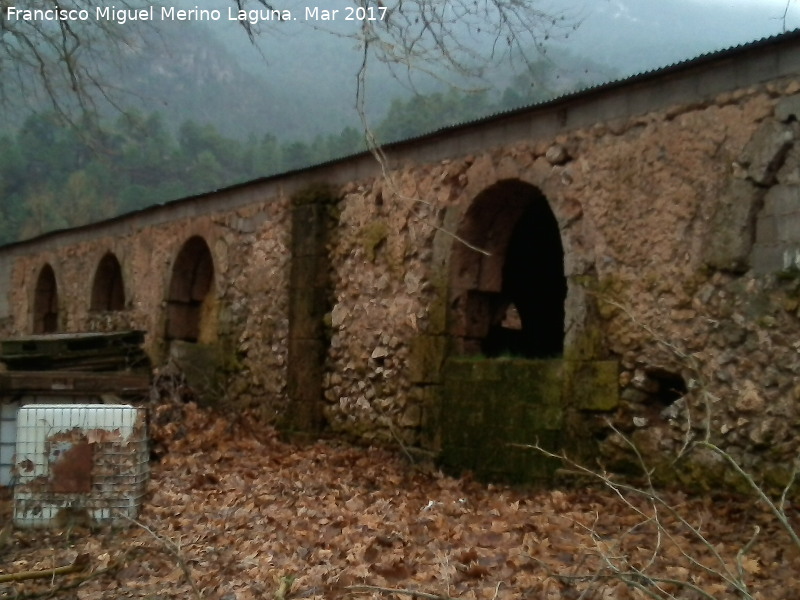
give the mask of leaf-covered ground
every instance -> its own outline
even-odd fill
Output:
[[[653,597],[704,598],[792,598],[800,593],[800,553],[764,507],[744,500],[664,496],[665,505],[637,495],[627,503],[603,487],[566,491],[526,491],[472,482],[414,468],[399,456],[385,450],[357,448],[326,441],[304,446],[288,445],[244,419],[235,424],[187,404],[179,421],[174,410],[155,417],[153,433],[164,456],[152,466],[152,481],[138,525],[90,531],[77,522],[60,531],[14,530],[0,546],[0,598],[50,597],[89,600],[131,598],[244,600],[270,598],[412,598],[410,593],[393,594],[363,586],[421,591],[439,597],[484,599],[541,598],[638,598]],[[69,565],[80,555],[88,555],[88,567],[80,572],[39,579],[1,583],[3,576]],[[0,500],[2,523],[10,520],[10,501]]]

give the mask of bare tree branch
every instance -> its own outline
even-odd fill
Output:
[[[351,39],[366,53],[364,67],[370,63],[380,64],[397,78],[412,82],[412,73],[424,73],[461,85],[482,77],[490,66],[506,59],[530,64],[528,55],[541,49],[545,41],[554,36],[565,35],[576,26],[576,21],[565,14],[553,14],[540,8],[538,0],[386,0],[352,0],[356,27],[328,32]],[[31,97],[44,97],[58,114],[93,111],[98,100],[108,102],[114,95],[102,77],[113,60],[135,51],[145,31],[155,29],[142,22],[131,21],[122,26],[117,18],[98,18],[98,10],[120,15],[158,5],[157,0],[123,0],[110,4],[102,0],[30,0],[23,9],[11,0],[0,0],[0,101],[7,104],[14,100],[29,104]],[[244,10],[253,4],[275,12],[292,5],[298,0],[229,0],[233,8]],[[239,22],[252,40],[260,33],[246,18]],[[37,18],[27,18],[36,10]],[[308,24],[318,30],[323,29],[312,23]]]
[[[30,106],[38,99],[45,100],[56,114],[74,123],[75,115],[96,112],[98,99],[115,104],[113,87],[106,82],[105,77],[114,62],[141,42],[144,27],[129,24],[122,28],[116,20],[96,18],[96,10],[111,6],[101,0],[39,0],[28,2],[23,8],[10,0],[0,0],[0,104]],[[133,11],[147,6],[146,0],[122,0],[110,7],[114,10]]]
[[[790,4],[792,0],[786,0],[786,2],[783,13],[781,18],[782,24],[782,31],[785,33],[787,30],[787,17],[790,5]]]
[[[351,37],[362,43],[369,42],[374,58],[392,69],[401,68],[407,72],[416,71],[429,73],[439,77],[461,77],[471,78],[482,77],[489,66],[505,60],[522,61],[530,66],[530,53],[543,50],[544,43],[551,38],[566,35],[577,26],[577,21],[566,13],[553,13],[540,8],[540,3],[533,0],[398,0],[386,5],[383,13],[371,13],[383,18],[363,20],[361,29]],[[370,0],[356,0],[357,5],[366,11],[383,7],[383,3]],[[483,48],[490,48],[489,53],[484,52]]]

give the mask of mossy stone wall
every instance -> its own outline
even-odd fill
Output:
[[[449,358],[444,364],[439,423],[441,439],[441,463],[449,471],[470,470],[480,479],[529,484],[549,484],[560,464],[536,450],[525,446],[538,445],[551,452],[586,453],[586,438],[570,424],[576,422],[570,415],[582,411],[609,410],[616,406],[618,394],[616,361],[589,361],[577,362],[558,359]]]
[[[323,426],[323,383],[325,358],[330,342],[330,335],[325,316],[331,311],[331,266],[327,246],[333,227],[332,219],[337,196],[333,190],[325,186],[313,186],[295,195],[292,199],[291,245],[292,257],[289,286],[289,339],[287,377],[288,409],[283,416],[283,429],[292,434],[318,432]]]

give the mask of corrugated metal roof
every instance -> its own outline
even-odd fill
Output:
[[[728,57],[732,58],[742,53],[758,48],[781,43],[794,38],[800,39],[800,29],[793,30],[715,51],[707,52],[694,57],[678,61],[665,66],[655,68],[605,82],[570,91],[545,100],[502,111],[471,120],[451,124],[447,126],[394,142],[388,145],[405,143],[422,139],[448,131],[483,123],[505,116],[520,114],[535,109],[555,105],[568,100],[580,98],[604,91],[618,88],[637,82],[659,77],[673,72],[677,72],[694,66]]]

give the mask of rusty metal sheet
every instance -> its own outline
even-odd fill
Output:
[[[85,441],[78,441],[74,442],[64,441],[62,442],[50,442],[49,447],[48,459],[50,464],[50,490],[55,493],[88,493],[92,491],[93,445]]]

